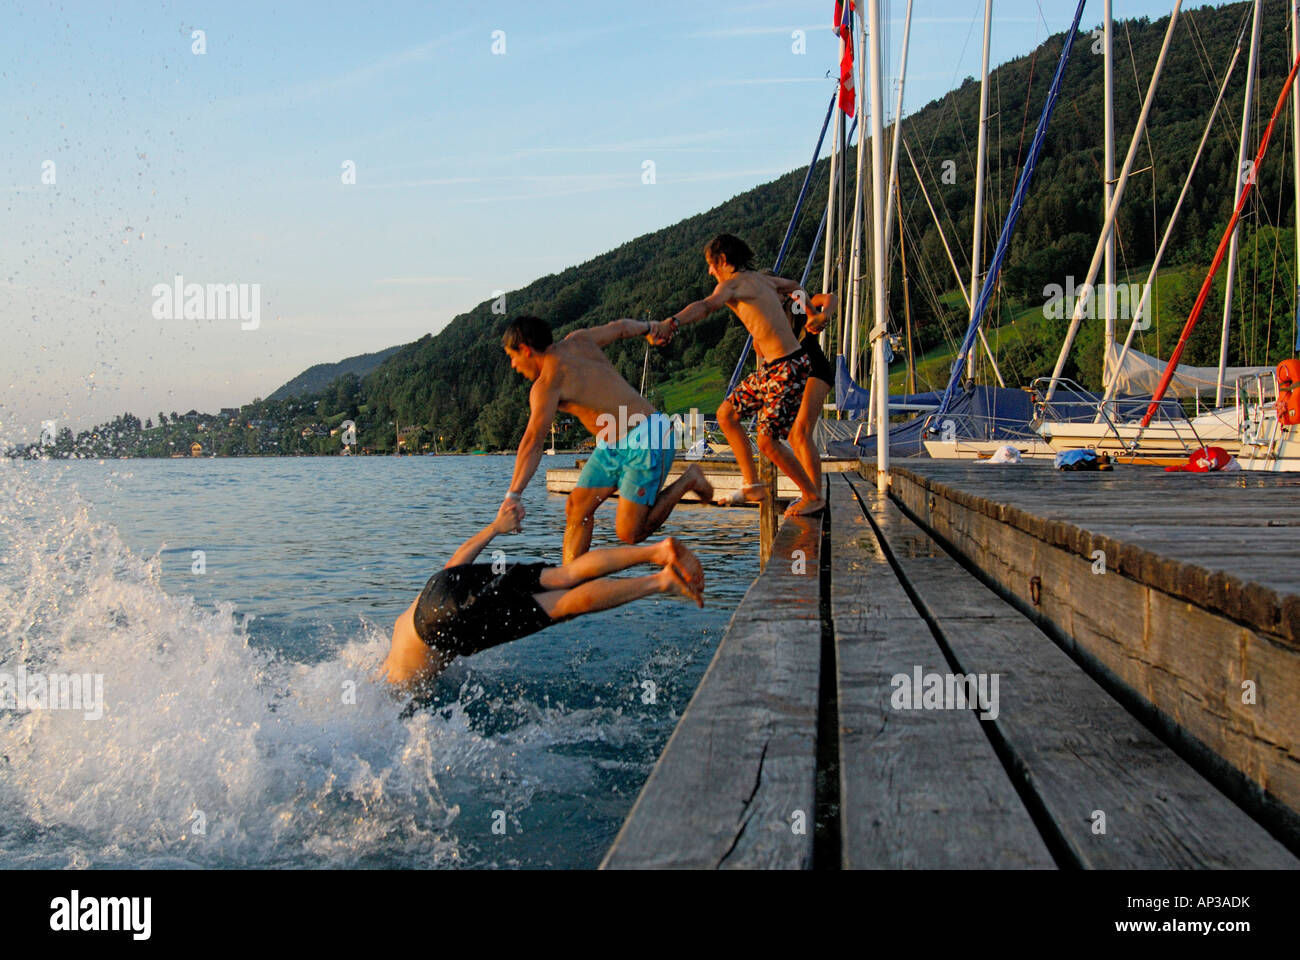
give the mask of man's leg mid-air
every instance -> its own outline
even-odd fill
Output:
[[[752,447],[742,424],[742,413],[729,398],[723,401],[718,408],[716,414],[719,426],[727,440],[736,459],[741,473],[742,485],[739,492],[723,502],[734,505],[746,501],[761,501],[765,494],[765,488],[758,482]]]
[[[547,590],[533,598],[553,620],[609,609],[655,593],[674,592],[692,599],[702,607],[703,570],[698,558],[675,538],[669,537],[655,544],[594,550],[561,567],[541,571],[540,584]],[[658,573],[640,577],[612,578],[607,575],[643,563],[654,563],[664,568]]]
[[[690,598],[702,607],[703,570],[698,558],[676,539],[669,537],[658,543],[591,551],[560,567],[543,569],[538,580],[545,591],[533,597],[552,620],[608,609],[655,593],[674,592]],[[412,693],[428,684],[443,671],[455,656],[429,647],[416,633],[413,617],[418,598],[395,621],[390,652],[380,668],[380,675],[391,684]],[[611,579],[606,575],[643,563],[659,564],[663,569],[659,573],[640,577]]]
[[[588,552],[592,537],[595,511],[617,488],[613,486],[605,487],[586,487],[578,486],[573,489],[566,499],[566,525],[563,544],[563,558],[566,564]]]
[[[712,499],[713,489],[698,464],[690,464],[676,481],[661,490],[652,504],[648,506],[637,502],[629,497],[620,496],[616,517],[616,534],[621,541],[630,544],[640,543],[660,528],[674,508],[686,493],[693,491],[706,503]]]

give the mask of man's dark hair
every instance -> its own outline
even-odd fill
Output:
[[[542,353],[552,345],[553,339],[550,326],[543,320],[534,316],[520,316],[510,323],[503,333],[502,341],[505,347],[517,351],[521,345],[526,345],[536,352]]]
[[[724,259],[732,268],[738,271],[753,269],[754,254],[744,242],[733,235],[723,233],[716,236],[705,246],[705,255],[712,260]]]

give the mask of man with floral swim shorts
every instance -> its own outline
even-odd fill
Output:
[[[811,516],[825,508],[824,498],[785,440],[800,409],[811,362],[804,347],[797,341],[783,307],[783,298],[801,289],[797,282],[758,273],[752,269],[753,254],[741,239],[722,233],[709,242],[704,252],[710,275],[718,281],[714,292],[703,300],[696,301],[668,319],[654,325],[650,337],[657,346],[668,343],[681,326],[698,321],[725,305],[737,315],[751,334],[760,362],[758,370],[739,384],[716,411],[719,425],[730,443],[742,474],[742,489],[726,502],[762,501],[766,489],[758,482],[752,449],[741,423],[743,417],[758,412],[758,449],[797,485],[803,497],[787,508],[786,515]]]

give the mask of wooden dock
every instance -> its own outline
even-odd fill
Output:
[[[824,518],[786,520],[774,543],[771,560],[738,607],[708,669],[601,867],[605,868],[1300,868],[1300,575],[1290,510],[1300,503],[1300,487],[1279,477],[1172,475],[1132,466],[1106,474],[1062,474],[1045,465],[998,466],[910,460],[894,470],[891,495],[876,494],[873,467],[827,475],[830,508]]]
[[[729,496],[741,488],[741,475],[735,460],[717,459],[690,460],[677,456],[665,482],[665,486],[677,480],[692,462],[700,465],[709,481],[714,487],[715,496]],[[567,494],[573,490],[586,458],[577,458],[573,468],[554,468],[546,470],[546,486],[549,493]],[[795,500],[800,496],[797,486],[782,474],[777,475],[777,494],[780,499]],[[828,472],[857,471],[858,461],[845,458],[823,460],[823,471]],[[683,497],[684,502],[699,502],[699,498],[693,491]]]

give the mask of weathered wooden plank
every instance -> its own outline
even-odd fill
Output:
[[[831,605],[836,639],[840,733],[842,860],[844,868],[1051,868],[1054,862],[976,718],[970,711],[895,710],[891,701],[895,675],[947,670],[937,644],[895,577],[856,501],[840,478],[831,478]]]
[[[1034,625],[972,577],[962,566],[946,554],[924,553],[916,544],[932,539],[892,503],[859,484],[874,519],[895,554],[907,581],[942,633],[962,672],[998,679],[998,710],[992,722],[1016,758],[1015,768],[1049,813],[1061,837],[1082,866],[1098,868],[1298,868],[1300,861],[1131,716]],[[1099,814],[1105,816],[1105,833],[1096,832]]]
[[[820,519],[790,518],[783,524],[774,544],[774,555],[788,556],[798,549],[805,551],[808,572],[795,572],[786,562],[771,563],[743,599],[695,693],[602,864],[602,868],[807,868],[811,866],[815,815],[816,741],[821,630],[815,619],[819,603]],[[783,595],[801,616],[765,618],[772,593]]]
[[[1033,518],[1013,514],[991,515],[982,499],[958,503],[962,493],[954,487],[932,497],[920,477],[896,471],[893,494],[986,575],[1053,626],[1074,651],[1095,663],[1133,699],[1149,705],[1162,730],[1199,760],[1198,768],[1295,849],[1300,849],[1300,661],[1300,654],[1289,628],[1300,622],[1300,597],[1270,597],[1268,591],[1248,589],[1239,581],[1186,564],[1176,594],[1144,583],[1170,569],[1147,566],[1166,561],[1132,546],[1097,538],[1086,544],[1055,536],[1060,530],[1040,529],[1054,535],[1055,544],[1027,532]],[[1107,547],[1108,565],[1129,575],[1098,577],[1085,549],[1099,541]],[[1226,608],[1240,611],[1235,623],[1218,612]],[[1039,585],[1036,603],[1030,578]],[[1270,632],[1253,625],[1274,624]]]

